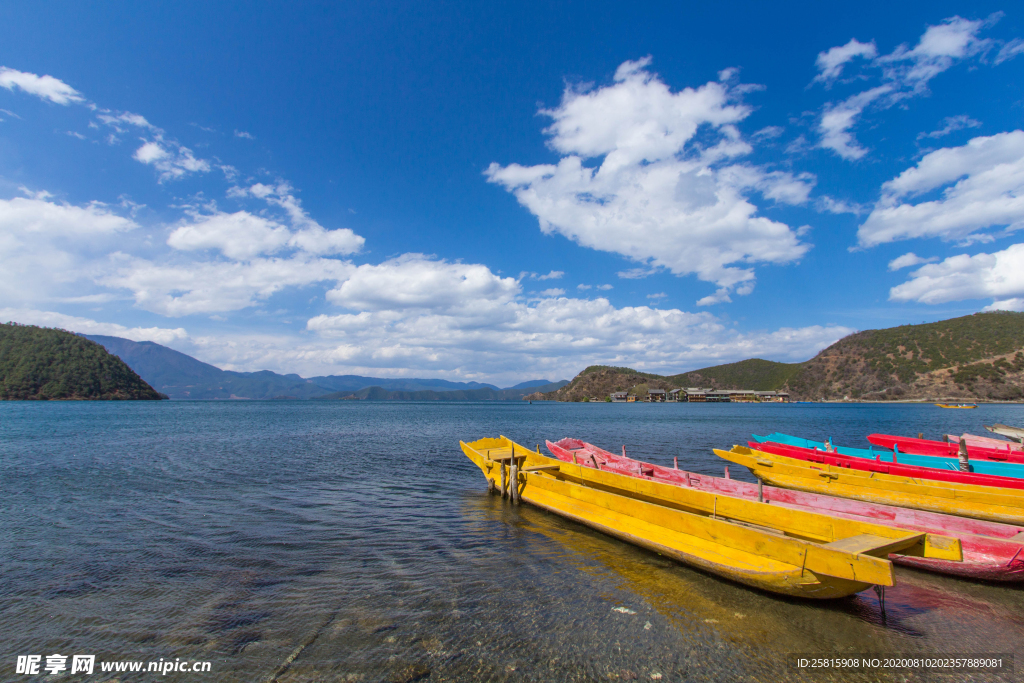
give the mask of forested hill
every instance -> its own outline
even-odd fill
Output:
[[[789,391],[794,400],[921,400],[925,401],[1024,400],[1024,313],[990,312],[925,324],[859,332],[840,340],[804,363],[782,363],[755,358],[665,377],[631,369],[605,366],[589,366],[561,390],[527,398],[570,401],[607,397],[612,391],[631,391],[642,394],[648,390],[693,387]]]
[[[1024,400],[1024,313],[1008,312],[989,312],[933,323],[859,332],[842,339],[803,364],[803,369],[788,382],[789,390],[806,399],[841,399],[845,397],[868,400],[964,398],[962,399]]]
[[[114,400],[131,399],[153,400],[164,398],[116,356],[111,355],[100,345],[75,334],[61,330],[9,323],[0,325],[0,400],[45,400],[68,399]]]

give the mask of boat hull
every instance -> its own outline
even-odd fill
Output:
[[[958,485],[972,485],[993,488],[1011,489],[1024,492],[1024,479],[994,475],[980,474],[901,464],[897,462],[887,463],[848,456],[834,452],[825,452],[782,444],[768,442],[764,443],[748,442],[749,446],[761,451],[814,463],[822,463],[865,472],[890,474]]]
[[[950,486],[938,482],[882,473],[862,471],[833,466],[826,463],[816,464],[735,445],[731,451],[713,450],[719,457],[746,467],[763,482],[776,486],[882,504],[966,517],[1020,526],[1024,526],[1024,496],[1019,490],[967,485]]]
[[[1024,443],[1024,429],[997,423],[991,426],[985,425],[985,429],[993,433],[1003,436],[1019,443]]]
[[[892,564],[886,558],[891,551],[954,559],[963,557],[959,540],[878,525],[862,524],[805,512],[777,509],[731,497],[686,490],[662,483],[636,480],[613,472],[593,470],[549,458],[501,438],[462,443],[463,452],[483,471],[491,490],[504,480],[505,462],[522,461],[522,468],[513,479],[521,500],[638,545],[746,585],[779,594],[818,599],[848,596],[872,585],[893,585]],[[802,535],[797,537],[762,524],[766,515]]]
[[[802,438],[776,432],[767,436],[751,435],[760,444],[774,443],[838,455],[859,458],[863,460],[929,468],[960,473],[960,464],[958,458],[900,452],[896,453],[887,449],[872,450],[835,446],[833,452],[826,451],[825,443]],[[970,473],[1012,478],[1024,480],[1024,464],[975,459],[969,463]]]
[[[999,450],[1005,450],[1009,448],[1011,452],[1024,453],[1024,445],[1016,442],[1007,441],[983,436],[965,433],[959,436],[949,434],[945,437],[951,441],[958,443],[960,438],[964,439],[966,444],[969,449],[973,447],[988,448]]]
[[[882,434],[872,434],[867,436],[867,440],[872,444],[891,450],[898,448],[899,452],[926,456],[957,457],[959,448],[959,442],[946,442]],[[1024,453],[1009,447],[1000,449],[996,448],[976,447],[966,444],[968,456],[971,460],[992,460],[1019,464],[1024,462]]]
[[[766,503],[814,511],[840,517],[889,524],[897,527],[956,537],[960,540],[963,551],[963,562],[890,554],[889,559],[898,564],[918,569],[967,578],[1004,582],[1024,582],[1024,526],[1015,526],[801,491],[765,486],[759,492]],[[676,485],[741,497],[750,500],[758,500],[759,490],[756,484],[664,467],[618,455],[577,439],[565,439],[555,443],[547,442],[548,450],[562,462],[572,462],[575,454],[577,462],[586,467],[603,466],[633,477],[663,480]],[[593,454],[598,457],[593,461],[584,452]]]

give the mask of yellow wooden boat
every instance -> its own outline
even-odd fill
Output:
[[[872,502],[1018,525],[1024,524],[1024,490],[946,482],[850,469],[825,463],[813,463],[740,446],[734,446],[730,452],[714,448],[715,453],[724,459],[746,467],[761,481],[774,486],[837,496]]]
[[[786,595],[813,598],[834,598],[855,594],[873,585],[890,586],[894,583],[893,567],[887,556],[891,552],[961,561],[963,552],[957,539],[785,508],[584,467],[550,458],[500,437],[460,443],[465,454],[483,471],[490,491],[508,491],[510,496],[616,537],[749,586]]]
[[[936,406],[941,408],[952,409],[976,409],[978,406],[975,404],[947,404],[937,403]]]

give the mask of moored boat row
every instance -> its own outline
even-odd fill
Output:
[[[726,477],[715,477],[639,461],[576,439],[545,443],[553,458],[500,437],[460,444],[467,457],[483,471],[489,490],[544,509],[616,537],[746,585],[781,594],[810,598],[833,598],[895,584],[894,563],[955,576],[1004,582],[1024,581],[1024,465],[1004,457],[985,459],[993,452],[1012,456],[1021,451],[987,443],[996,440],[968,435],[941,443],[922,439],[893,441],[891,451],[873,440],[868,450],[835,446],[830,439],[820,442],[777,433],[728,450],[713,449],[719,457],[747,468],[758,480],[753,484]],[[958,448],[957,457],[906,452],[902,448],[934,449],[934,443]]]
[[[856,519],[892,525],[901,528],[940,534],[958,538],[963,548],[962,562],[939,559],[908,556],[894,553],[889,556],[895,563],[952,575],[996,581],[1024,581],[1024,525],[1010,525],[814,493],[753,484],[729,478],[715,477],[643,462],[609,452],[587,443],[573,439],[564,439],[555,443],[548,442],[547,447],[560,460],[571,461],[573,457],[585,467],[599,466],[639,478],[647,477],[683,486],[724,494],[851,519]]]

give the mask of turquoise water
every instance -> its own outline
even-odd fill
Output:
[[[717,579],[527,506],[516,507],[486,494],[483,477],[459,450],[458,441],[503,434],[527,446],[572,435],[641,459],[720,475],[724,464],[710,452],[775,430],[855,446],[870,432],[909,434],[984,433],[982,423],[1024,424],[1024,406],[984,406],[972,411],[950,411],[922,405],[820,405],[280,402],[0,403],[0,680],[31,680],[14,672],[17,655],[95,654],[98,660],[210,660],[210,674],[41,676],[40,680],[365,681],[476,681],[721,680],[828,680],[786,669],[785,654],[1016,652],[1024,641],[1024,589],[965,581],[897,568],[897,587],[888,589],[884,616],[873,591],[825,604],[783,599]],[[861,675],[860,680],[932,680],[927,674]],[[976,680],[1018,680],[1019,674],[973,675]]]

